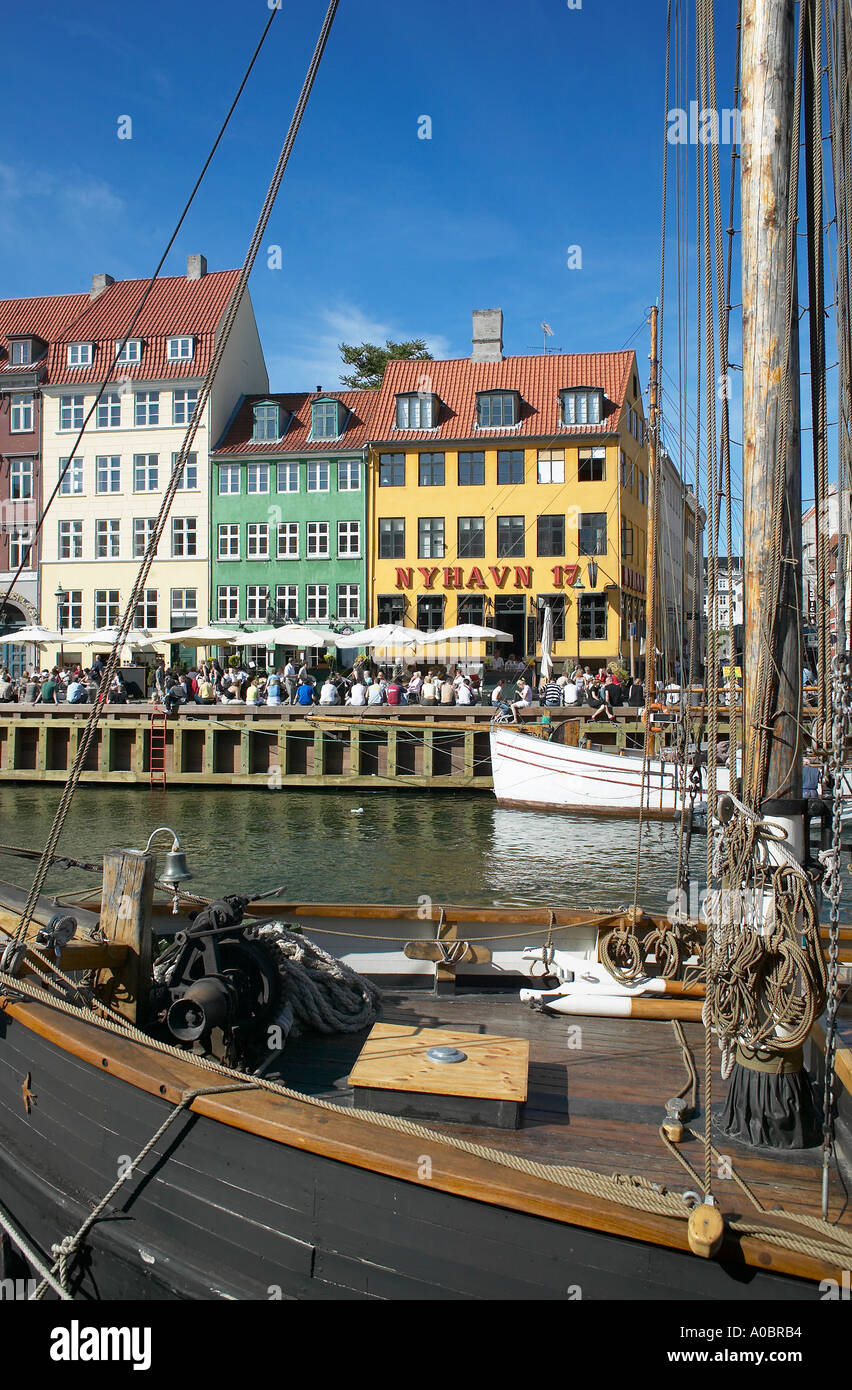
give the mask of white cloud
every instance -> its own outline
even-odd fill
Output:
[[[339,344],[345,342],[357,344],[367,342],[383,344],[387,340],[406,341],[423,336],[435,358],[447,357],[450,345],[444,336],[394,320],[375,319],[354,305],[342,303],[330,308],[326,307],[312,316],[309,307],[304,318],[295,321],[277,319],[266,325],[263,333],[271,387],[275,391],[312,390],[319,385],[328,390],[339,389],[341,372],[348,370],[341,361]],[[274,351],[273,344],[281,344],[281,350]]]

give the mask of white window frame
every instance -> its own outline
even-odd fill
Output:
[[[565,484],[565,449],[539,449],[537,457],[537,480],[539,485]],[[554,476],[554,466],[556,466],[556,476]]]
[[[246,560],[268,560],[270,556],[270,526],[265,523],[247,523],[246,530]]]
[[[326,461],[310,460],[307,465],[307,492],[328,492],[330,488],[330,463]],[[324,485],[320,484],[324,478]]]
[[[59,491],[59,496],[77,496],[83,494],[84,474],[84,461],[83,456],[75,456],[71,461],[67,472],[60,482]],[[67,457],[59,459],[59,473],[61,478],[63,468],[68,461]]]
[[[298,585],[292,584],[277,584],[275,592],[275,605],[277,613],[297,621],[298,617],[298,602],[299,594]]]
[[[339,558],[357,559],[361,557],[361,524],[359,520],[353,521],[337,521],[337,553]]]
[[[327,619],[329,615],[328,600],[328,592],[329,588],[328,584],[314,585],[308,584],[306,588],[306,621],[315,621]]]
[[[276,489],[278,493],[292,494],[300,492],[299,466],[298,462],[277,463]],[[282,487],[282,476],[288,485]],[[291,483],[296,484],[291,487]]]
[[[95,617],[94,626],[96,630],[116,625],[120,622],[120,591],[116,589],[94,590],[94,611]],[[99,607],[105,610],[103,622],[99,620],[98,612]]]
[[[184,388],[174,390],[172,401],[172,423],[176,425],[187,425],[191,422],[197,408],[198,388]]]
[[[198,473],[197,452],[193,451],[187,455],[182,475],[176,491],[197,491],[199,486],[198,479]],[[173,474],[180,456],[179,452],[172,452],[172,472]]]
[[[95,523],[95,559],[116,559],[120,557],[120,519],[110,518],[108,519],[97,519]]]
[[[239,464],[220,464],[218,475],[218,495],[222,496],[241,495],[241,469]],[[226,479],[229,485],[223,488],[223,483]],[[230,485],[236,480],[236,488]]]
[[[119,392],[106,392],[98,402],[96,416],[98,429],[108,429],[121,428],[121,398]]]
[[[11,396],[10,413],[10,433],[32,433],[34,428],[34,414],[33,395],[29,393],[16,393]]]
[[[71,343],[67,345],[67,366],[73,368],[92,365],[92,343],[80,342],[82,343]]]
[[[158,589],[144,589],[142,597],[137,604],[134,613],[133,628],[138,630],[143,629],[151,631],[156,630],[158,623]]]
[[[172,544],[172,558],[197,558],[198,552],[198,517],[173,517],[172,522],[171,534]]]
[[[9,479],[9,501],[28,501],[34,498],[34,462],[32,458],[12,457],[9,462],[10,466]]]
[[[58,554],[60,560],[71,560],[82,559],[83,551],[83,520],[62,520],[58,521]],[[67,553],[63,553],[63,545],[67,546]]]
[[[141,391],[134,394],[134,427],[139,428],[149,428],[159,426],[159,403],[160,391]]]
[[[340,460],[337,466],[337,486],[338,492],[361,492],[361,465],[359,460]]]
[[[357,584],[337,584],[336,613],[338,619],[344,621],[360,621],[360,594],[361,586]]]
[[[299,522],[284,522],[277,525],[277,536],[276,559],[299,559]]]
[[[116,359],[116,363],[123,365],[140,362],[141,358],[141,339],[130,338],[122,345],[122,339],[117,339],[114,343],[114,351],[119,354]]]
[[[136,559],[144,557],[156,524],[156,517],[146,517],[144,518],[133,518],[133,558]]]
[[[306,522],[306,557],[310,559],[330,558],[330,524],[326,522]],[[319,548],[323,539],[325,543],[325,549]]]
[[[166,356],[168,361],[190,361],[194,354],[194,339],[192,335],[179,335],[167,338],[167,351]]]
[[[63,612],[63,631],[78,631],[82,629],[83,623],[82,605],[83,595],[83,590],[70,590],[65,592],[65,602],[61,605]]]
[[[84,416],[84,396],[79,394],[60,397],[59,427],[60,431],[69,431],[82,429]]]
[[[170,616],[172,630],[181,630],[175,628],[175,620],[179,619],[184,630],[198,625],[198,590],[196,586],[186,588],[176,588],[170,590]],[[187,595],[192,595],[192,599],[188,602]]]
[[[268,495],[270,486],[270,465],[266,463],[249,463],[246,468],[247,495]],[[260,485],[265,482],[265,486]]]
[[[133,454],[133,493],[145,493],[159,491],[159,454]],[[140,487],[140,476],[144,485]]]
[[[32,547],[33,535],[31,528],[25,527],[23,528],[14,528],[10,531],[9,544],[9,566],[11,570],[16,570],[23,564],[24,569],[33,569],[31,550],[26,562],[24,562],[24,554],[28,547]]]
[[[95,489],[96,495],[121,493],[121,456],[96,456],[95,463]],[[102,481],[106,482],[107,486],[102,486]]]
[[[266,611],[269,605],[269,593],[267,585],[246,585],[246,622],[262,622],[266,620]]]
[[[217,621],[234,622],[239,620],[239,585],[217,585]]]
[[[229,561],[240,560],[241,556],[240,537],[240,525],[236,523],[219,523],[217,530],[217,557],[219,561]]]

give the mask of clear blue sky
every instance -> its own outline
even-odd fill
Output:
[[[269,270],[263,253],[252,277],[251,292],[274,390],[293,390],[338,384],[338,341],[425,336],[436,355],[469,355],[472,308],[502,306],[507,353],[541,350],[541,320],[553,326],[553,350],[590,351],[636,346],[642,378],[647,374],[647,332],[633,336],[658,294],[666,0],[513,0],[342,0],[330,44],[265,241],[282,247],[283,269]],[[86,290],[93,272],[107,271],[118,278],[147,276],[153,268],[268,16],[267,0],[152,0],[129,10],[101,0],[46,0],[37,8],[7,6],[4,18],[6,113],[0,163],[0,296]],[[212,270],[237,266],[242,257],[325,11],[325,0],[284,0],[255,73],[166,269],[182,273],[187,252],[203,251]],[[736,0],[717,3],[719,105],[731,105]],[[675,320],[667,325],[667,367],[674,374]],[[117,139],[120,116],[132,117],[132,140]],[[432,140],[418,139],[418,118],[431,117]],[[581,246],[582,269],[568,268],[568,247]],[[732,357],[738,361],[739,323],[732,325]]]

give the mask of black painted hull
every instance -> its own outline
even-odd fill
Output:
[[[178,1118],[129,1183],[122,1207],[93,1227],[75,1296],[86,1299],[563,1299],[818,1299],[818,1285],[791,1277],[703,1261],[683,1252],[574,1226],[438,1191],[425,1181],[404,1181],[285,1145],[188,1113]],[[114,1182],[120,1165],[136,1155],[170,1112],[170,1104],[72,1056],[54,1043],[0,1013],[0,1202],[43,1251],[76,1228]],[[21,1087],[28,1073],[36,1101],[27,1115]]]

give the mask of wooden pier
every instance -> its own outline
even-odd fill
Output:
[[[165,748],[162,744],[163,714],[153,706],[108,706],[101,719],[82,774],[82,781],[164,786],[189,784],[251,786],[266,788],[301,787],[406,788],[492,790],[489,732],[493,711],[490,707],[335,708],[286,706],[260,709],[190,706],[165,721]],[[8,705],[0,709],[0,782],[64,782],[72,765],[90,707]],[[546,712],[553,724],[566,723],[566,742],[577,746],[591,742],[615,751],[641,747],[642,729],[634,710],[621,715],[615,723],[590,722],[591,709],[543,710],[533,706],[523,723],[540,729]],[[655,732],[655,744],[664,745],[674,726],[661,722]]]

